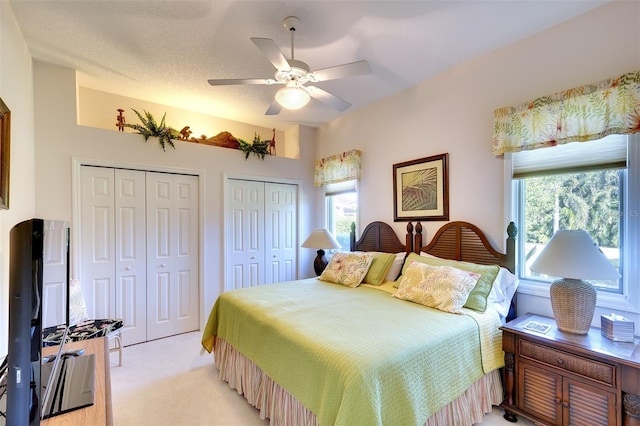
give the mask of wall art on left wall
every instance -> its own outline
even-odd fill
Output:
[[[10,110],[0,97],[0,209],[9,209],[9,204],[10,151]]]

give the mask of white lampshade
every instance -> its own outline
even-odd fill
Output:
[[[561,230],[556,232],[530,267],[532,271],[558,277],[576,279],[599,280],[614,280],[620,277],[619,273],[593,241],[589,234],[583,230]]]
[[[320,228],[312,231],[308,238],[305,240],[301,246],[305,248],[322,249],[340,249],[341,246],[329,231],[325,229]]]
[[[310,96],[307,91],[301,88],[294,86],[287,86],[280,89],[276,92],[275,97],[276,101],[284,108],[292,110],[296,110],[301,108],[308,104],[310,100]]]
[[[550,299],[558,329],[565,332],[583,335],[588,333],[592,321],[598,294],[592,284],[584,280],[590,279],[611,280],[620,278],[619,273],[593,241],[587,232],[580,230],[562,230],[556,232],[530,267],[532,271],[554,276],[561,277],[550,285]]]

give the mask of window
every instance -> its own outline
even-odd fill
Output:
[[[639,274],[635,259],[638,252],[640,189],[640,148],[640,136],[610,135],[600,140],[583,143],[573,143],[529,151],[523,151],[512,155],[512,195],[514,216],[518,225],[518,272],[521,279],[530,281],[529,287],[544,286],[554,278],[534,273],[528,268],[544,245],[558,229],[585,229],[604,253],[619,270],[622,279],[613,281],[591,282],[600,292],[610,294],[608,299],[629,302],[629,296],[633,294],[633,304],[637,307],[639,300],[637,288],[628,284],[637,282]]]
[[[325,186],[326,222],[326,227],[341,245],[344,252],[350,250],[350,236],[351,224],[355,222],[357,226],[358,205],[357,180],[351,180],[334,184],[329,184]]]

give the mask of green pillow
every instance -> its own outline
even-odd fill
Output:
[[[403,274],[412,260],[427,264],[438,266],[449,266],[466,271],[473,272],[480,274],[481,276],[475,286],[470,293],[464,305],[464,307],[480,312],[485,312],[487,305],[487,298],[500,269],[499,265],[484,265],[467,262],[430,257],[421,256],[415,253],[410,253],[407,257],[402,272]]]
[[[368,271],[363,281],[365,283],[375,285],[379,285],[383,283],[390,268],[397,256],[393,253],[389,253],[375,252],[375,255]]]

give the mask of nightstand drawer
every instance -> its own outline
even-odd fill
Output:
[[[574,373],[578,374],[611,386],[615,386],[616,369],[615,366],[574,355],[537,344],[530,341],[519,339],[519,350],[520,356],[529,358],[536,361]]]

